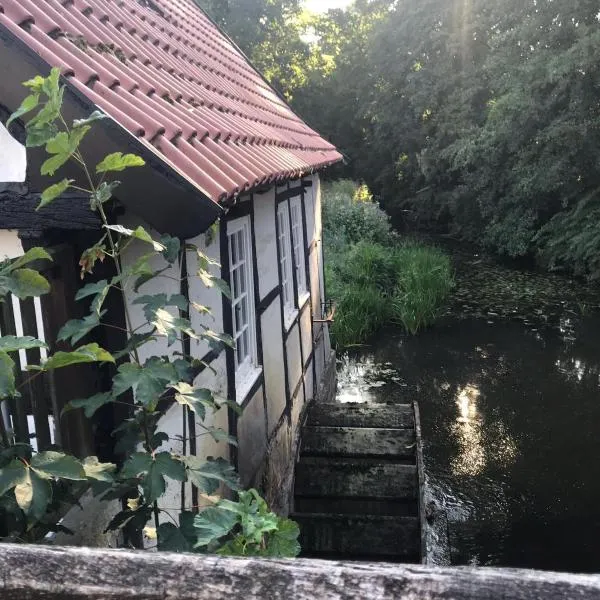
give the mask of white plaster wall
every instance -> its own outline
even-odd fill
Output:
[[[271,188],[266,193],[254,195],[254,223],[256,235],[256,250],[259,275],[259,291],[261,300],[279,284],[276,238],[275,215],[275,189]]]
[[[194,329],[200,331],[203,324],[219,334],[223,329],[222,296],[216,288],[207,288],[196,275],[198,267],[196,251],[189,250],[186,257],[188,264],[188,285],[190,301],[210,308],[213,315],[202,315],[190,306],[190,318]],[[133,290],[133,281],[128,287],[127,304],[133,328],[144,324],[143,305],[132,303],[137,296],[165,293],[169,295],[180,293],[180,279],[181,268],[178,262],[171,266],[161,257],[157,256],[150,261],[153,268],[158,269],[169,266],[162,277],[158,277],[142,285],[137,294]],[[183,455],[183,443],[180,439],[183,435],[183,408],[175,403],[159,421],[158,430],[167,433],[170,438],[159,449]],[[225,351],[211,365],[214,370],[206,369],[196,378],[195,385],[211,389],[218,398],[225,399],[227,395],[227,385]],[[226,442],[216,442],[201,426],[200,420],[196,418],[196,455],[203,458],[223,456],[228,458],[229,450]],[[140,359],[144,361],[152,356],[169,356],[176,359],[175,353],[183,350],[178,341],[168,347],[167,339],[161,338],[140,348]],[[181,504],[181,483],[167,479],[167,490],[158,505],[175,517]],[[187,242],[197,246],[207,255],[216,260],[220,258],[218,236],[210,245],[206,245],[206,236],[203,234]],[[150,249],[148,245],[137,241],[129,246],[123,256],[123,266],[131,264]],[[219,427],[228,431],[227,409],[223,409],[213,414],[207,413],[206,418],[203,422],[206,427]],[[191,355],[200,359],[210,350],[208,343],[202,340],[191,340]],[[156,238],[161,235],[137,219],[131,217],[122,220],[122,224],[131,228],[141,225]],[[186,483],[185,495],[186,505],[191,508],[191,485]],[[220,267],[214,265],[212,272],[220,277]],[[166,522],[170,520],[167,514],[161,514],[161,520]],[[190,454],[188,441],[185,454]],[[177,308],[169,309],[176,316]]]
[[[302,376],[302,363],[300,351],[300,335],[298,323],[296,323],[290,330],[286,342],[286,347],[288,371],[288,379],[290,398]]]
[[[312,310],[313,315],[315,319],[321,319],[321,297],[322,299],[320,283],[320,246],[318,246],[309,254],[309,262]]]
[[[203,315],[192,308],[190,312],[191,321],[194,328],[198,330],[204,325],[216,332],[223,332],[223,306],[222,295],[216,287],[207,288],[197,276],[198,266],[198,258],[195,251],[191,250],[187,252],[188,284],[190,300],[210,309],[212,315]],[[189,240],[188,243],[198,247],[200,251],[214,261],[220,262],[220,251],[219,234],[218,231],[212,240],[204,233]],[[202,358],[210,349],[208,342],[201,340],[192,340],[191,345],[192,355],[197,358]],[[226,394],[226,371],[217,376],[220,391]],[[215,265],[210,268],[212,274],[219,277],[223,276],[220,267]]]
[[[324,262],[322,238],[321,199],[321,183],[318,174],[313,174],[313,195],[315,210],[314,209],[315,219],[315,234],[316,238],[319,242],[317,247],[319,267],[319,288],[321,291],[321,298],[324,298],[325,285],[324,284]],[[326,356],[328,356],[331,350],[330,338],[329,337],[328,325],[323,323],[324,333],[323,342]],[[320,376],[320,372],[317,374]]]
[[[9,258],[15,258],[24,254],[24,250],[21,241],[18,236],[18,232],[14,230],[0,229],[0,261]]]
[[[239,443],[238,462],[242,485],[247,486],[251,484],[265,457],[267,444],[266,420],[263,391],[261,387],[246,405],[242,414],[237,423],[237,432]]]
[[[25,147],[12,137],[6,128],[0,122],[0,183],[20,182],[24,182],[26,177],[26,151]]]
[[[311,244],[313,240],[318,239],[315,229],[314,199],[314,175],[309,178],[313,183],[313,186],[305,188],[304,200],[306,216],[307,242],[307,248]]]
[[[312,350],[312,323],[310,307],[306,307],[301,315],[300,320],[300,324],[302,348],[302,353],[303,361],[306,362]]]
[[[309,401],[313,399],[315,391],[315,386],[313,370],[313,365],[314,357],[310,362],[307,369],[305,376],[305,401]]]
[[[286,398],[283,353],[283,346],[280,299],[278,297],[263,313],[261,322],[263,341],[263,365],[266,391],[268,426],[269,437],[286,406]]]

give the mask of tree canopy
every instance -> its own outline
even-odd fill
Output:
[[[600,277],[600,59],[600,27],[598,3],[588,0],[357,0],[347,9],[309,16],[297,0],[199,0],[306,120],[338,146],[350,158],[346,174],[366,182],[398,223],[449,232],[509,256],[534,256],[545,265],[595,277]]]

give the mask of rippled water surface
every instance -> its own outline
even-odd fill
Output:
[[[416,398],[420,403],[428,486],[438,505],[447,510],[451,559],[454,564],[512,566],[575,571],[600,571],[600,315],[597,292],[574,282],[517,272],[464,255],[457,260],[458,286],[448,315],[435,327],[412,338],[397,331],[385,332],[370,346],[338,358],[338,401],[405,402]],[[522,302],[518,301],[529,281],[535,282]]]

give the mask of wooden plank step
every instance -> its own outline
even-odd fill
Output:
[[[302,455],[323,456],[341,456],[406,458],[415,457],[415,429],[392,429],[374,428],[305,426],[302,433],[301,450]]]
[[[418,505],[412,497],[406,500],[398,499],[385,499],[381,500],[375,499],[327,497],[309,497],[297,496],[294,500],[294,511],[300,513],[328,513],[362,515],[401,516],[419,516]]]
[[[347,403],[315,403],[308,413],[307,425],[324,426],[386,428],[414,428],[414,413],[411,404],[397,404],[391,405],[385,404]]]
[[[420,533],[418,519],[414,517],[400,517],[324,514],[310,514],[294,513],[291,518],[298,522],[301,531],[300,540],[303,554],[315,556],[322,555],[342,555],[346,557],[381,557],[418,560],[419,554]]]
[[[403,464],[368,462],[359,463],[337,459],[315,458],[305,457],[296,466],[295,491],[296,496],[322,496],[357,497],[383,499],[416,499],[418,491],[416,466]]]

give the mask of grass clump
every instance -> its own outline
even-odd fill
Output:
[[[345,180],[323,186],[323,223],[326,260],[326,282],[328,294],[336,302],[337,310],[331,330],[335,344],[340,348],[364,343],[386,324],[397,323],[413,334],[434,322],[453,285],[452,269],[449,259],[438,249],[411,242],[402,242],[391,228],[388,217],[371,198],[367,190]]]
[[[434,323],[438,317],[441,308],[452,290],[454,283],[450,258],[437,248],[416,244],[407,244],[394,250],[396,269],[396,286],[392,300],[392,312],[394,320],[402,324],[407,331],[414,335],[421,329]]]

